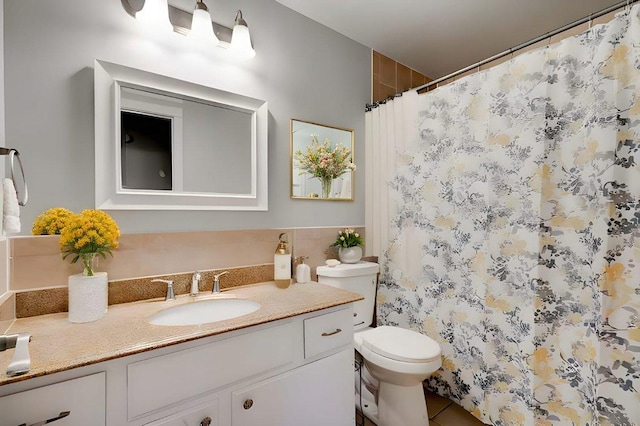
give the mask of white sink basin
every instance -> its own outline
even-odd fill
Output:
[[[196,325],[231,319],[254,312],[261,307],[259,303],[250,300],[242,299],[211,299],[177,306],[163,310],[149,317],[149,322],[154,325],[173,326]]]

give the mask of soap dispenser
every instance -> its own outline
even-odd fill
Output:
[[[301,256],[298,258],[300,262],[296,268],[296,281],[299,283],[307,283],[311,281],[310,269],[309,265],[304,263],[305,259],[308,259],[308,256]]]
[[[279,235],[279,242],[274,255],[274,280],[278,288],[287,288],[291,283],[291,255],[287,243],[287,236],[285,232]]]

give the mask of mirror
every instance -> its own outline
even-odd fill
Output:
[[[267,210],[267,102],[165,76],[102,61],[95,61],[95,81],[96,207],[102,209],[212,210]]]
[[[355,166],[354,161],[354,134],[352,130],[294,119],[292,119],[290,125],[291,198],[298,199],[333,200],[344,201],[353,200]]]

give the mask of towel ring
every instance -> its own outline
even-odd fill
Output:
[[[18,164],[20,167],[20,173],[24,187],[24,195],[23,200],[20,200],[20,193],[16,186],[16,193],[18,200],[18,204],[21,206],[26,206],[28,199],[28,193],[27,184],[24,172],[24,169],[21,161],[19,152],[16,149],[12,148],[9,151],[9,155],[11,171],[11,179],[15,182],[14,162],[14,158],[17,159]]]

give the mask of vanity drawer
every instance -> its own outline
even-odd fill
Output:
[[[330,351],[334,349],[353,344],[353,309],[349,308],[310,318],[304,320],[304,348],[305,358],[311,358],[323,352]]]
[[[145,424],[145,426],[173,426],[196,425],[202,425],[219,426],[218,414],[219,410],[219,404],[218,399],[214,399],[191,409],[184,410],[172,415],[150,423]]]
[[[24,424],[30,425],[49,420],[48,424],[52,423],[70,426],[105,425],[105,372],[61,382],[17,393],[5,396],[0,398],[0,426],[14,426]],[[61,416],[65,411],[70,413],[55,423],[52,419]]]
[[[201,395],[213,390],[287,364],[293,361],[294,351],[294,328],[291,322],[200,346],[156,357],[127,365],[128,419],[131,421],[158,410]]]

